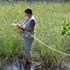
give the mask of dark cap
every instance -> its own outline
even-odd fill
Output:
[[[26,8],[24,12],[28,14],[33,14],[32,9],[28,8],[27,9]]]

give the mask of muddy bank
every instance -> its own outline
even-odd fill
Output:
[[[54,69],[54,64],[51,68],[51,66],[44,66],[38,62],[36,62],[32,64],[31,63],[30,67],[29,67],[25,69],[24,69],[24,65],[22,64],[17,63],[19,64],[13,64],[5,66],[1,66],[0,69],[0,70],[70,70],[70,68],[67,66],[60,64],[62,65],[57,64]]]

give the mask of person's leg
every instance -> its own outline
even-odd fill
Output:
[[[31,59],[32,55],[32,50],[31,45],[32,47],[32,42],[33,40],[29,38],[24,38],[24,44],[25,56],[26,61],[27,60]]]

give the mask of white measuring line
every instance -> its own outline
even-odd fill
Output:
[[[65,66],[70,70],[70,66],[69,66],[66,64],[63,65]]]
[[[32,35],[31,35],[36,41],[45,46],[52,50],[57,52],[66,56],[70,56],[70,54],[68,54],[64,52],[59,51],[56,49],[55,49],[44,43],[40,40],[34,36]],[[70,70],[70,67],[66,64],[65,66],[69,68]]]
[[[46,44],[42,42],[42,41],[35,37],[36,36],[31,35],[33,38],[41,44],[47,47],[52,50],[57,52],[66,56],[70,56],[70,54],[68,54],[64,52],[62,52],[54,48],[53,48]]]

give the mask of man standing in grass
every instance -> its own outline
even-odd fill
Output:
[[[25,12],[26,20],[24,24],[24,28],[23,28],[19,26],[18,26],[21,30],[22,28],[22,34],[24,39],[24,43],[25,57],[25,61],[26,65],[28,62],[30,65],[31,61],[32,52],[31,48],[33,40],[34,40],[32,36],[30,35],[34,35],[35,21],[35,19],[34,19],[32,10],[29,8],[24,11]]]

